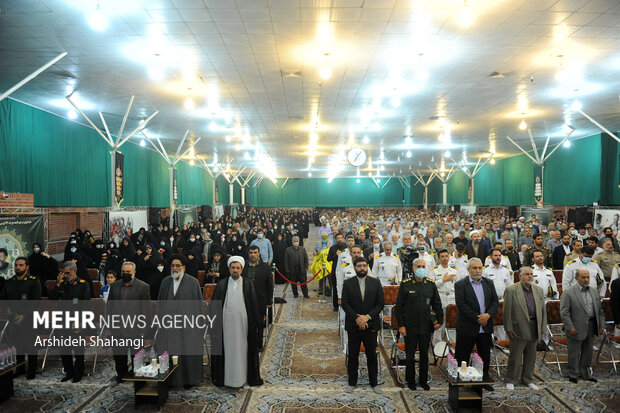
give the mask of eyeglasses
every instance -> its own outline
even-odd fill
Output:
[[[181,264],[171,264],[171,268],[180,268],[184,266]]]

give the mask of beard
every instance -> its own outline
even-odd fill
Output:
[[[367,274],[367,272],[365,271],[356,271],[356,275],[361,278],[364,278]]]
[[[171,274],[174,279],[177,280],[183,275],[183,272],[181,271],[171,271]]]
[[[470,275],[473,280],[478,281],[482,278],[482,275]]]

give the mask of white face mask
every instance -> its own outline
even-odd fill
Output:
[[[158,266],[157,269],[159,272],[163,272],[164,268],[163,266]]]

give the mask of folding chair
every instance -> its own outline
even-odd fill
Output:
[[[394,340],[390,352],[390,367],[396,371],[396,377],[399,384],[403,385],[408,384],[405,377],[406,363],[406,348],[404,336],[401,341],[401,336],[398,330],[399,326],[394,313],[396,307],[392,307],[391,318],[392,333]],[[419,377],[419,357],[415,360],[417,371],[417,377]],[[429,383],[432,379],[432,373],[429,367],[428,375]],[[437,357],[433,352],[434,361],[435,365],[437,362]],[[416,354],[419,354],[419,345],[416,349]]]
[[[392,324],[392,312],[395,305],[398,292],[399,286],[383,286],[384,300],[384,307],[381,313],[381,317],[382,321],[381,326],[381,344],[385,347],[385,335],[387,330],[384,326],[384,323]],[[389,329],[392,336],[392,340],[395,340],[393,329]],[[385,315],[386,310],[388,311],[389,315]]]
[[[198,270],[197,273],[197,278],[201,287],[204,285],[205,271],[203,270]]]
[[[211,284],[209,283],[204,285],[203,294],[203,300],[209,302],[213,299],[212,298],[215,288],[217,284]]]
[[[92,280],[95,281],[95,280],[99,281],[99,272],[97,269],[93,268],[88,268],[87,270]]]
[[[553,334],[551,327],[563,327],[563,324],[560,312],[560,300],[554,300],[546,302],[547,320],[547,327],[551,340],[556,344],[567,348],[567,337],[562,333]],[[546,361],[546,355],[549,350],[549,346],[544,350],[542,360],[543,365],[552,364],[557,365],[559,371],[562,376],[564,376],[561,368],[561,364],[567,364],[567,361],[559,361],[557,346],[554,344],[553,349],[556,361]]]
[[[103,284],[102,282],[97,280],[93,280],[92,282],[93,286],[92,297],[90,298],[96,299],[100,299],[100,292],[103,286]]]
[[[498,304],[498,308],[496,313],[493,319],[493,323],[494,327],[502,326],[504,325],[503,314],[503,306],[504,302],[500,301]],[[493,334],[494,347],[498,347],[505,355],[509,349],[510,344],[510,340],[503,340],[497,339],[494,333]],[[495,367],[499,378],[501,378],[500,367],[505,367],[506,365],[505,363],[500,365],[497,353],[492,347],[493,358],[495,361]]]
[[[458,309],[455,304],[451,304],[447,306],[446,313],[446,325],[444,330],[447,342],[451,353],[454,355],[456,346],[456,337],[454,337],[454,341],[451,339],[449,329],[456,329],[457,320],[458,316]]]
[[[610,327],[612,332],[615,326],[614,317],[611,307],[610,298],[605,298],[601,300],[606,320],[606,328],[596,359],[597,363],[602,364],[612,364],[613,366],[614,372],[618,373],[616,363],[620,361],[615,359],[613,348],[613,343],[620,344],[620,336],[614,336],[613,333],[610,335],[608,331]],[[607,345],[610,361],[598,361],[605,346]]]

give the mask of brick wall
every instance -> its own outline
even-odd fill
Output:
[[[34,207],[34,195],[32,194],[10,193],[2,192],[2,196],[0,198],[0,207]]]
[[[89,230],[96,239],[102,236],[104,213],[101,209],[91,208],[49,208],[49,219],[48,223],[49,227],[48,252],[51,254],[64,253],[64,248],[71,232],[80,227],[81,231]]]

